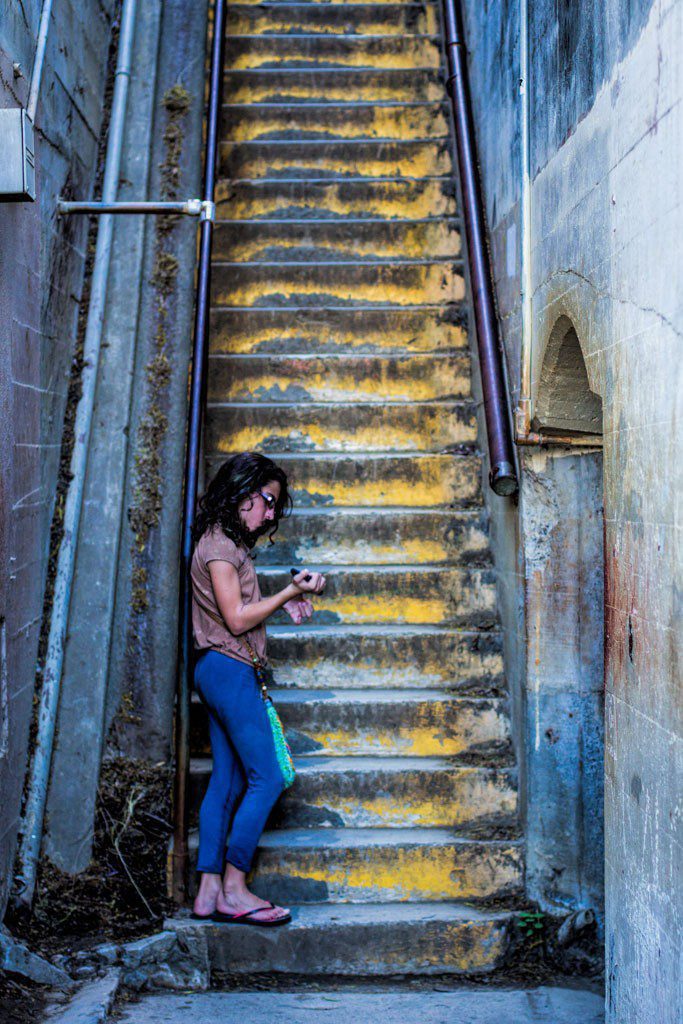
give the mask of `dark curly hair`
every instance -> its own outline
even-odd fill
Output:
[[[279,481],[280,493],[275,508],[273,527],[268,534],[271,544],[278,527],[280,519],[289,515],[292,508],[286,473],[268,457],[256,452],[243,452],[228,459],[219,469],[205,493],[198,502],[199,507],[193,532],[193,537],[196,543],[208,529],[218,525],[229,538],[238,544],[242,542],[251,547],[259,536],[245,531],[240,520],[238,508],[242,501],[271,481]]]

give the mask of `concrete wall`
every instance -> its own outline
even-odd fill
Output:
[[[0,527],[0,628],[2,644],[0,674],[0,914],[4,912],[13,861],[33,694],[50,528],[57,479],[63,421],[83,277],[87,221],[56,219],[56,196],[89,197],[95,176],[114,0],[55,0],[36,124],[37,199],[34,204],[0,204],[0,500],[3,506]],[[7,108],[26,104],[41,5],[38,0],[0,4],[0,105]]]
[[[59,712],[48,803],[45,849],[52,862],[71,874],[84,870],[90,864],[101,757],[123,755],[165,765],[170,760],[176,669],[179,552],[188,372],[192,337],[197,220],[151,217],[119,218],[115,225],[101,358],[72,597]],[[200,195],[203,157],[201,133],[204,101],[206,4],[194,4],[192,19],[187,18],[187,0],[157,0],[139,5],[135,27],[133,69],[124,135],[120,199],[180,199]]]
[[[579,905],[600,900],[601,707],[599,626],[604,612],[606,954],[609,1022],[674,1022],[680,1009],[681,883],[681,690],[676,638],[680,633],[680,458],[680,365],[683,281],[680,155],[683,151],[680,40],[683,36],[683,5],[677,0],[635,2],[578,0],[575,4],[530,3],[533,394],[536,398],[547,341],[561,316],[570,319],[580,342],[591,390],[602,398],[604,443],[602,489],[598,454],[520,451],[522,486],[519,507],[491,499],[492,538],[496,548],[508,670],[525,785],[529,890],[544,906]],[[500,314],[514,404],[520,388],[520,230],[519,5],[497,0],[481,5],[465,0],[471,79]],[[604,603],[600,598],[598,521],[604,504]]]

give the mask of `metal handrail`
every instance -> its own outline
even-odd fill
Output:
[[[453,111],[470,275],[490,462],[489,484],[498,495],[513,495],[518,488],[506,387],[503,370],[502,355],[495,309],[490,261],[486,237],[484,209],[477,163],[474,128],[467,71],[467,61],[461,15],[458,0],[444,0],[446,45],[449,73],[447,84]]]
[[[192,554],[192,531],[194,526],[198,485],[202,421],[205,391],[210,309],[210,277],[214,218],[201,220],[189,406],[184,489],[184,507],[182,533],[179,639],[179,662],[175,727],[174,831],[172,867],[172,893],[177,904],[185,901],[188,852],[187,843],[188,808],[187,799],[189,761],[189,705],[193,668],[193,645],[191,615],[191,591],[190,570]],[[222,93],[225,14],[226,0],[215,0],[206,132],[203,201],[213,209],[218,147],[218,136]]]

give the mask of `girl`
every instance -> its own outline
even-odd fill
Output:
[[[265,822],[283,787],[270,726],[253,665],[253,655],[266,662],[266,619],[283,606],[297,625],[311,617],[313,608],[307,595],[324,591],[325,579],[320,573],[301,570],[288,586],[273,596],[262,599],[250,550],[262,534],[270,533],[271,542],[281,517],[290,512],[292,504],[284,471],[262,454],[247,452],[233,456],[219,470],[200,503],[195,532],[196,545],[191,565],[193,630],[198,657],[195,670],[195,686],[208,710],[213,771],[199,814],[199,853],[197,869],[202,876],[194,907],[194,917],[264,926],[281,925],[292,919],[288,910],[256,897],[247,887],[246,879]]]

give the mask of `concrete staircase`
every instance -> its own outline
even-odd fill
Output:
[[[329,581],[310,626],[296,629],[282,616],[272,620],[269,645],[280,687],[274,694],[297,762],[298,780],[278,805],[259,852],[253,878],[254,891],[294,908],[294,923],[278,931],[205,925],[215,970],[353,975],[432,973],[473,974],[493,970],[505,960],[511,909],[522,888],[522,855],[516,828],[516,782],[505,703],[493,576],[482,504],[466,334],[465,288],[446,96],[441,73],[440,10],[432,2],[311,3],[234,4],[229,8],[221,173],[214,255],[212,334],[206,422],[207,472],[231,452],[252,448],[268,453],[290,473],[297,509],[272,546],[258,552],[263,593],[283,587],[291,564],[321,568]],[[200,703],[192,704],[192,803],[194,818],[211,768],[206,721]]]

